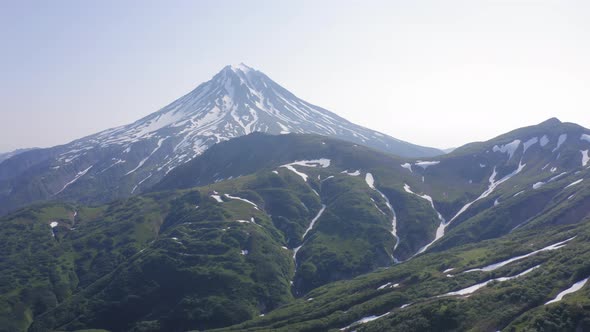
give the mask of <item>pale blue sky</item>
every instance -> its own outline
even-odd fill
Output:
[[[590,128],[590,1],[550,1],[266,1],[0,1],[0,152],[21,147],[57,145],[111,127],[128,123],[157,110],[210,78],[225,65],[243,62],[262,71],[303,99],[328,109],[352,121],[414,143],[444,148],[491,137],[514,128],[539,122],[553,116]]]

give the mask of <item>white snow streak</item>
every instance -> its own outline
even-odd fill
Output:
[[[552,152],[556,152],[561,146],[565,141],[567,138],[567,134],[561,134],[558,139],[557,145],[552,151]]]
[[[429,245],[430,246],[444,235],[444,232],[446,221],[443,217],[435,207],[431,196],[425,194],[421,195],[417,194],[412,191],[410,186],[404,183],[404,190],[409,193],[413,194],[419,197],[428,201],[433,209],[435,211],[440,222],[439,226],[436,232],[435,239],[426,245],[421,248],[416,254],[416,255],[421,253],[428,249]]]
[[[342,171],[341,174],[346,174],[352,176],[359,176],[361,174],[360,170],[357,170],[353,172],[348,172],[348,170],[344,170],[346,171]]]
[[[304,181],[307,181],[308,176],[304,173],[297,171],[293,166],[289,165],[282,165],[281,167],[287,168],[289,170],[300,176]]]
[[[326,208],[326,204],[322,204],[322,207],[318,213],[312,220],[310,223],[310,224],[304,233],[302,237],[302,239],[305,239],[306,235],[312,230],[315,225],[315,224],[320,217],[322,215]]]
[[[435,239],[431,242],[419,250],[416,255],[423,252],[429,248],[432,244],[444,236],[446,228],[456,219],[463,213],[474,203],[482,199],[487,197],[501,184],[505,182],[522,171],[526,164],[519,163],[519,165],[516,170],[497,181],[496,182],[495,178],[497,174],[495,166],[492,173],[489,179],[489,185],[487,190],[482,193],[479,197],[472,201],[466,204],[456,213],[454,217],[447,222],[441,222],[436,232]]]
[[[550,245],[541,249],[534,251],[528,254],[518,256],[496,263],[480,268],[471,269],[463,272],[465,273],[481,271],[484,272],[488,272],[493,271],[511,263],[520,260],[537,254],[541,252],[548,251],[556,250],[561,248],[565,246],[567,242],[572,240],[576,237],[572,237],[563,241],[558,242]]]
[[[367,173],[365,179],[366,182],[369,187],[379,193],[385,201],[386,202],[386,206],[389,208],[392,213],[392,222],[391,220],[392,228],[391,233],[395,239],[397,241],[396,242],[393,249],[395,251],[399,244],[399,238],[397,234],[397,220],[395,211],[392,206],[388,198],[380,191],[375,187],[374,182],[374,178],[372,174],[371,173]],[[395,262],[395,258],[393,258],[394,260]]]
[[[379,316],[375,316],[375,315],[364,317],[357,321],[345,327],[340,329],[340,331],[344,331],[349,329],[355,326],[367,323],[381,318],[386,316],[390,314],[392,312],[388,312],[384,314]]]
[[[160,139],[157,144],[157,146],[147,157],[140,161],[138,165],[132,170],[126,173],[125,175],[128,175],[134,172],[138,169],[143,166],[146,161],[157,151],[159,150],[164,140],[165,142],[166,138],[163,139]]]
[[[585,167],[588,163],[590,161],[589,150],[580,150],[580,151],[582,155],[582,167]]]
[[[495,281],[502,282],[514,279],[525,275],[540,267],[540,265],[531,268],[514,276],[510,277],[502,277],[488,280],[484,282],[456,291],[451,292],[441,295],[436,297],[455,296],[462,296],[469,295],[484,287],[490,283]]]
[[[131,192],[132,195],[138,187],[144,182],[152,176],[152,174],[151,172],[148,176],[143,179],[136,185],[134,187]]]
[[[295,248],[294,249],[293,254],[293,258],[295,262],[295,266],[297,266],[296,261],[296,256],[298,251],[302,248],[305,243],[305,238],[308,233],[312,230],[314,226],[317,221],[321,216],[325,210],[326,209],[326,205],[322,204],[322,207],[315,217],[313,218],[308,227],[304,233],[302,237],[302,241],[301,245]]]
[[[308,177],[307,175],[303,173],[298,171],[293,167],[294,165],[298,166],[311,167],[317,167],[318,165],[323,168],[329,167],[331,162],[330,159],[322,158],[321,159],[311,160],[306,160],[296,161],[288,164],[282,165],[279,167],[284,167],[298,175],[305,181],[307,181]]]
[[[433,166],[438,164],[441,162],[439,161],[420,161],[420,160],[416,162],[415,161],[414,165],[420,167],[421,167],[424,169],[428,168],[429,166]]]
[[[409,163],[406,163],[399,165],[403,168],[407,169],[411,172],[413,172],[412,169],[412,165]]]
[[[378,287],[377,290],[381,290],[387,288],[391,288],[389,287],[395,288],[399,287],[399,284],[397,283],[394,284],[393,282],[389,282],[385,284]]]
[[[230,199],[243,201],[243,202],[247,203],[251,205],[256,209],[259,210],[258,206],[253,202],[249,200],[242,198],[234,196],[228,195],[230,194],[225,194],[224,196]]]
[[[93,166],[91,166],[86,169],[77,173],[77,174],[74,178],[74,179],[64,185],[62,189],[55,193],[54,195],[56,195],[60,193],[66,189],[69,186],[75,182],[80,178],[86,174]]]
[[[516,150],[520,144],[521,142],[520,140],[516,139],[510,143],[500,146],[496,145],[492,148],[493,152],[498,152],[505,153],[509,155],[509,160],[512,158]]]
[[[565,295],[567,295],[576,292],[585,286],[585,285],[590,278],[586,278],[582,280],[575,283],[569,288],[561,292],[553,299],[545,303],[545,305],[561,301]]]
[[[113,158],[111,159],[116,161],[115,162],[98,173],[103,173],[109,169],[121,163],[125,163],[127,161],[120,159]]]
[[[578,180],[573,182],[566,186],[564,189],[566,189],[573,186],[578,184],[582,182],[583,180],[584,179],[580,179]]]
[[[507,181],[514,176],[521,172],[526,165],[526,164],[519,163],[518,167],[516,170],[497,181],[495,181],[495,177],[497,174],[495,166],[493,172],[489,179],[489,186],[487,190],[483,192],[480,196],[471,202],[462,207],[457,213],[449,222],[450,223],[463,213],[474,203],[479,200],[487,197],[501,184]]]

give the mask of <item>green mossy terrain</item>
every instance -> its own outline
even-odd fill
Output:
[[[94,328],[112,331],[184,331],[188,330],[323,331],[345,328],[362,331],[555,331],[589,329],[588,286],[552,305],[542,305],[572,284],[590,275],[590,169],[582,166],[580,150],[589,146],[577,138],[581,128],[549,121],[538,126],[524,128],[483,143],[471,144],[421,166],[422,160],[406,160],[351,143],[310,135],[251,135],[215,145],[201,156],[169,173],[151,192],[107,203],[49,202],[30,206],[0,218],[0,331],[74,331]],[[537,253],[488,272],[464,272],[521,255],[576,236],[562,248]],[[440,296],[490,280],[512,277],[491,282],[469,296]],[[547,134],[550,145],[533,144],[525,151],[522,142]],[[431,244],[441,222],[438,213],[449,223],[442,238]],[[517,139],[521,141],[512,154],[493,151]],[[556,151],[557,137],[565,131],[571,138]],[[292,165],[297,173],[283,165],[308,160],[305,165]],[[431,245],[425,253],[417,254],[427,243]],[[536,266],[527,275],[516,276]]]

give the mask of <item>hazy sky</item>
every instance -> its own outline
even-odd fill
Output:
[[[262,71],[301,98],[330,110],[354,122],[414,143],[443,148],[489,138],[517,127],[538,123],[552,116],[590,128],[590,1],[489,1],[477,0],[455,1],[219,1],[50,1],[0,0],[0,152],[21,147],[58,145],[107,128],[128,123],[157,110],[209,79],[225,65],[243,62]]]

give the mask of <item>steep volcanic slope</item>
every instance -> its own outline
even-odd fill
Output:
[[[242,64],[237,66],[227,66],[209,81],[160,110],[129,125],[111,129],[83,138],[62,146],[23,153],[0,164],[0,214],[14,208],[30,202],[46,199],[72,199],[85,202],[104,201],[138,193],[156,183],[168,172],[198,155],[216,143],[258,131],[273,134],[298,133],[312,133],[339,138],[402,156],[431,156],[443,153],[439,150],[413,145],[352,123],[326,110],[303,101],[273,81],[261,72]]]

